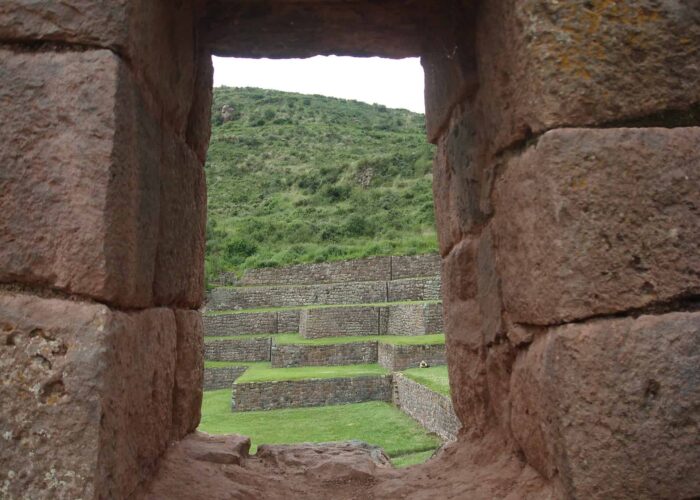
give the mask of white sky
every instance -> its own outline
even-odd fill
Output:
[[[249,87],[256,87],[309,94],[316,94],[381,104],[391,108],[403,108],[422,113],[424,112],[424,74],[418,58],[410,58],[398,60],[375,58],[360,58],[329,56],[318,56],[307,59],[250,59],[213,57],[214,70],[214,86]]]

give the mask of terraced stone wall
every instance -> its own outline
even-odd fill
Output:
[[[322,345],[280,345],[273,342],[271,353],[271,365],[276,368],[281,367],[308,366],[337,365],[368,364],[377,363],[377,342],[355,342],[342,344]]]
[[[443,331],[442,308],[442,303],[431,303],[429,304],[398,304],[386,306],[356,307],[335,307],[301,310],[299,325],[299,333],[306,338],[316,338],[332,336],[377,335],[421,335]]]
[[[442,365],[446,365],[446,348],[444,344],[422,345],[397,345],[385,343],[380,343],[378,347],[378,361],[380,365],[392,371],[399,371],[410,368],[416,368],[420,366],[421,362],[426,362],[429,366]]]
[[[397,256],[379,257],[327,263],[303,264],[279,268],[271,268],[251,269],[246,271],[242,278],[238,279],[234,273],[222,273],[214,283],[221,285],[235,285],[244,286],[286,284],[292,285],[368,281],[386,281],[398,279],[433,276],[440,275],[440,260],[439,253],[413,256]]]
[[[265,337],[249,339],[238,339],[234,338],[225,340],[212,340],[204,342],[204,359],[212,361],[269,361],[272,342],[271,337]]]
[[[282,381],[247,383],[238,383],[233,385],[232,411],[240,411],[267,410],[280,408],[320,406],[371,401],[391,401],[392,395],[392,375],[381,375],[328,379],[310,379],[291,381]]]
[[[299,310],[288,311],[232,314],[204,314],[203,319],[205,336],[232,336],[252,334],[267,334],[299,332]]]
[[[393,373],[393,403],[419,423],[430,432],[434,432],[446,441],[455,441],[462,425],[454,411],[450,397],[440,394],[413,380],[400,373]]]
[[[233,382],[245,372],[246,367],[237,367],[234,366],[230,367],[204,367],[203,388],[205,390],[229,389],[233,386]]]

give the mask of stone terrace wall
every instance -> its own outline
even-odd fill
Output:
[[[434,277],[432,278],[414,278],[391,281],[387,282],[387,301],[391,302],[402,301],[440,300],[442,299],[441,290],[441,281],[440,277]]]
[[[395,256],[391,257],[391,280],[419,277],[439,276],[441,269],[441,260],[439,254],[425,254],[427,255],[409,256]]]
[[[206,336],[220,336],[239,335],[263,333],[278,333],[278,323],[277,312],[266,312],[264,313],[228,314],[212,315],[204,315],[203,318],[204,331]]]
[[[234,381],[246,371],[246,366],[234,366],[230,367],[204,367],[204,374],[203,389],[205,390],[228,389],[232,387]]]
[[[306,305],[368,303],[385,302],[387,298],[387,285],[383,280],[373,282],[341,283],[296,286],[290,285],[232,288],[216,288],[212,290],[208,305],[210,309],[241,309],[267,307],[293,307]]]
[[[232,411],[268,410],[280,408],[321,406],[370,401],[392,401],[392,375],[387,375],[373,376],[326,379],[313,379],[290,381],[282,381],[247,383],[238,383],[233,385]]]
[[[317,366],[328,365],[344,365],[377,363],[377,342],[354,342],[342,344],[322,345],[318,346],[298,344],[292,345],[281,345],[273,343],[271,353],[271,367]]]
[[[446,347],[444,344],[424,345],[394,345],[381,343],[378,347],[378,361],[380,365],[392,371],[400,371],[409,368],[419,367],[421,361],[426,361],[429,366],[442,365],[446,365]]]
[[[442,303],[431,304],[400,304],[387,306],[365,307],[345,307],[309,309],[301,311],[299,325],[299,333],[306,338],[314,338],[334,336],[373,335],[423,335],[427,333],[442,332]]]
[[[270,361],[271,338],[267,337],[250,339],[239,339],[208,341],[204,343],[204,359],[214,361]]]
[[[393,403],[429,431],[437,434],[446,441],[456,440],[461,424],[455,412],[450,398],[435,392],[400,373],[394,373],[393,378]]]
[[[380,330],[380,307],[338,307],[334,308],[322,308],[302,310],[300,314],[299,333],[306,338],[314,338],[334,336],[349,336],[378,335]]]
[[[238,284],[243,285],[303,284],[350,282],[365,281],[386,281],[391,279],[391,257],[377,257],[373,258],[324,263],[304,264],[280,268],[264,268],[247,270]]]

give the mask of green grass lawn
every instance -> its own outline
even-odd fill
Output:
[[[403,371],[402,373],[413,380],[441,394],[448,396],[450,395],[450,391],[447,366],[434,366],[436,367],[422,368],[414,368]]]
[[[383,402],[371,402],[320,407],[232,413],[230,408],[231,402],[231,390],[205,391],[202,409],[202,419],[198,430],[213,434],[226,434],[237,433],[251,437],[252,444],[251,453],[261,444],[287,444],[307,442],[324,442],[357,439],[382,447],[398,466],[407,466],[425,461],[441,443],[437,437],[429,434],[418,424],[391,404]]]
[[[274,336],[274,343],[281,345],[287,344],[308,345],[326,345],[361,342],[375,341],[397,345],[412,345],[421,344],[425,345],[444,344],[444,334],[436,334],[416,336],[382,335],[325,337],[312,339],[303,338],[299,333],[290,333],[288,334],[278,334]]]
[[[275,381],[284,381],[316,378],[317,379],[379,375],[389,374],[388,370],[381,367],[377,364],[349,365],[343,366],[317,366],[282,368],[271,368],[269,363],[255,363],[242,375],[237,379],[235,383]]]
[[[349,307],[383,307],[395,305],[430,304],[435,304],[441,302],[440,300],[428,300],[426,301],[402,301],[371,303],[347,304],[317,304],[301,306],[265,307],[259,308],[220,310],[210,310],[205,312],[204,315],[209,316],[214,316],[236,314],[275,312],[296,311],[296,310],[334,308]],[[216,287],[219,288],[236,288],[234,287]]]

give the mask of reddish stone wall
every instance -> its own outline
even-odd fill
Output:
[[[285,57],[330,53],[403,56],[421,54],[426,76],[426,125],[429,139],[437,144],[434,188],[453,402],[470,445],[445,454],[461,475],[445,479],[440,471],[377,482],[368,496],[396,498],[433,485],[448,496],[470,491],[475,499],[507,496],[517,484],[537,484],[542,498],[693,498],[700,492],[697,428],[700,263],[698,253],[700,64],[700,6],[691,0],[552,1],[544,0],[333,2],[208,2],[159,0],[31,2],[11,0],[0,3],[0,162],[3,166],[0,203],[0,367],[6,384],[0,385],[2,438],[12,443],[0,448],[0,483],[6,496],[126,498],[149,477],[166,446],[197,426],[201,389],[201,322],[192,311],[201,305],[205,210],[204,161],[209,132],[211,69],[208,53]],[[526,461],[502,459],[499,470],[513,479],[492,492],[474,487],[497,483],[479,474],[486,457],[505,452]],[[481,441],[486,454],[468,458]],[[291,498],[278,483],[277,497]]]
[[[197,6],[195,2],[139,1],[99,1],[31,2],[12,0],[0,4],[0,145],[0,191],[0,342],[1,398],[0,496],[11,498],[127,498],[149,477],[167,446],[195,429],[199,422],[202,380],[202,324],[198,309],[203,296],[203,263],[206,196],[203,162],[208,140],[212,73],[210,57],[196,44]]]
[[[434,193],[439,242],[443,261],[443,289],[448,356],[454,405],[466,436],[481,436],[496,431],[566,498],[689,497],[700,492],[698,447],[688,446],[692,431],[680,422],[691,412],[685,402],[699,397],[697,354],[700,313],[670,311],[696,310],[700,287],[697,212],[700,200],[700,120],[697,115],[700,88],[692,84],[700,72],[694,49],[700,42],[700,8],[693,2],[573,2],[499,0],[480,3],[472,18],[474,33],[445,34],[455,52],[430,51],[424,55],[428,135],[438,146],[434,170]]]

